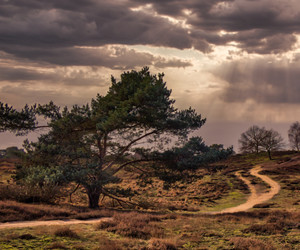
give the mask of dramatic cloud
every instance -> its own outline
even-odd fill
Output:
[[[277,53],[292,50],[297,40],[295,34],[299,34],[300,30],[300,2],[296,0],[256,0],[252,1],[246,0],[230,0],[220,1],[216,0],[212,1],[195,1],[191,0],[183,1],[159,1],[142,1],[143,3],[151,3],[155,11],[162,15],[170,16],[178,20],[183,20],[185,25],[189,31],[190,37],[195,48],[205,52],[209,52],[209,45],[224,45],[233,42],[237,43],[236,46],[250,53],[257,53],[261,54],[272,53]],[[141,1],[135,1],[137,5]]]
[[[106,1],[73,1],[69,0],[59,1],[32,0],[28,1],[12,0],[2,0],[0,13],[2,17],[0,23],[0,31],[1,35],[0,44],[1,48],[9,53],[16,54],[31,48],[35,49],[34,53],[49,54],[54,49],[54,56],[58,49],[74,49],[74,46],[102,46],[107,44],[146,45],[172,47],[180,49],[195,48],[205,52],[211,52],[210,46],[225,44],[236,42],[238,47],[251,53],[274,53],[291,50],[296,41],[295,34],[299,34],[300,14],[300,2],[295,0],[262,0],[258,1],[240,0],[213,1],[201,0],[197,1],[193,0],[180,1],[176,0],[160,1],[150,0],[146,1],[122,0],[110,2]],[[30,54],[26,54],[26,58],[31,58]]]
[[[15,48],[14,46],[10,46],[6,51],[10,52],[15,56],[23,59],[29,59],[35,62],[46,63],[63,66],[101,66],[110,68],[125,69],[130,69],[146,65],[154,65],[158,64],[162,67],[185,67],[192,66],[191,62],[181,60],[174,58],[169,59],[162,57],[153,55],[149,53],[139,52],[133,49],[129,49],[123,46],[86,47],[59,48],[55,48],[47,50],[36,48]]]

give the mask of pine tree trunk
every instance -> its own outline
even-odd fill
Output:
[[[99,188],[86,188],[86,189],[88,196],[89,204],[89,208],[98,208],[99,206],[99,200],[101,192]]]

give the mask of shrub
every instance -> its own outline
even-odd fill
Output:
[[[63,237],[74,238],[76,239],[79,238],[78,234],[70,229],[69,227],[62,227],[57,229],[56,229],[54,233],[55,236]]]
[[[145,249],[151,250],[155,250],[157,249],[164,250],[175,250],[177,249],[176,242],[175,244],[172,240],[162,239],[150,239],[148,245],[149,246]]]
[[[263,225],[257,224],[251,225],[251,226],[243,230],[244,233],[254,233],[258,235],[269,235],[283,233],[285,230],[285,228],[283,224],[281,223],[268,223]]]
[[[35,205],[19,203],[14,201],[0,201],[0,222],[14,221],[29,220],[33,220],[41,218],[65,218],[70,216],[74,214],[75,212],[67,208],[62,208],[46,205]]]
[[[96,248],[101,250],[103,249],[104,250],[120,250],[124,249],[122,248],[114,241],[110,240],[106,238],[102,238],[99,243],[99,248]]]
[[[81,220],[91,219],[94,218],[111,217],[113,216],[113,211],[104,209],[94,210],[81,213],[77,214],[78,215],[73,216],[73,218]]]
[[[14,234],[10,236],[10,239],[16,239],[29,240],[36,239],[36,237],[30,234],[15,235]]]
[[[20,202],[30,203],[39,202],[51,204],[54,203],[61,197],[64,196],[64,191],[63,193],[61,187],[55,186],[45,186],[41,188],[36,187],[32,187],[20,185],[0,185],[0,200],[14,200]]]
[[[234,244],[236,250],[271,250],[276,249],[269,244],[268,244],[258,239],[252,238],[235,237],[229,240]]]
[[[114,221],[104,221],[100,222],[99,224],[97,224],[96,228],[101,230],[103,229],[112,228],[110,227],[114,227],[118,224]]]
[[[155,221],[160,221],[161,219],[157,216],[132,212],[130,213],[119,213],[114,215],[114,220],[111,222],[103,222],[98,225],[98,229],[105,229],[108,231],[119,234],[123,236],[128,237],[144,239],[148,239],[151,237],[162,237],[164,234],[162,229],[156,225],[149,223]]]

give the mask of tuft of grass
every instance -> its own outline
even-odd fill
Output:
[[[34,220],[42,218],[44,219],[49,218],[47,219],[54,218],[66,218],[76,213],[68,208],[63,208],[55,206],[43,205],[34,205],[21,203],[13,201],[0,201],[0,222],[17,221],[30,220]]]
[[[96,225],[96,229],[103,230],[103,229],[112,228],[118,225],[117,224],[115,221],[104,221],[100,222],[100,223]]]
[[[268,243],[266,243],[261,240],[254,238],[247,238],[239,237],[235,237],[230,239],[230,242],[232,242],[237,250],[275,250],[275,248]]]
[[[143,249],[147,250],[158,250],[156,249],[165,250],[176,250],[178,249],[176,243],[176,241],[172,239],[159,239],[153,238],[149,240],[148,245],[146,248]]]
[[[164,237],[164,232],[161,228],[156,225],[149,223],[152,222],[156,222],[161,221],[161,217],[147,214],[143,214],[135,212],[131,212],[129,213],[116,213],[113,218],[114,220],[111,222],[103,222],[98,225],[98,229],[105,229],[110,232],[111,232],[127,237],[143,239],[148,239],[152,237]]]
[[[99,243],[99,248],[96,249],[105,250],[120,250],[124,249],[124,248],[120,246],[117,242],[106,238],[102,238]]]
[[[251,225],[251,226],[243,230],[244,233],[253,233],[259,235],[265,235],[280,234],[284,233],[286,231],[285,228],[283,224],[279,222],[280,223],[275,223],[257,224]]]
[[[73,231],[68,227],[61,227],[57,229],[56,229],[54,233],[55,236],[62,237],[66,237],[76,239],[80,238],[79,237],[77,233]]]
[[[110,217],[112,217],[114,213],[113,211],[105,209],[101,209],[99,210],[94,210],[81,213],[79,213],[72,217],[76,219],[83,220],[95,218]]]

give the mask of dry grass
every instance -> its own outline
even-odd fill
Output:
[[[63,244],[64,243],[59,242],[53,242],[51,245],[46,248],[47,249],[70,249]]]
[[[128,213],[116,213],[113,218],[113,221],[109,222],[102,222],[96,226],[99,229],[105,229],[110,232],[111,232],[127,237],[143,239],[148,239],[152,237],[156,237],[160,238],[164,236],[164,233],[161,227],[151,223],[152,222],[156,222],[161,221],[161,217],[152,215],[133,212]]]
[[[61,228],[57,228],[54,233],[55,236],[64,237],[72,238],[77,239],[79,238],[78,234],[70,229],[69,227],[59,227]]]
[[[148,245],[144,250],[158,250],[156,249],[165,250],[174,250],[178,249],[177,247],[176,240],[172,239],[158,239],[154,238],[149,240]]]
[[[280,223],[275,223],[257,224],[251,225],[251,226],[247,228],[242,231],[244,233],[253,233],[259,235],[266,235],[279,234],[283,234],[286,230],[283,224],[279,222]]]
[[[114,213],[112,210],[104,209],[101,209],[97,210],[93,210],[85,212],[81,212],[71,217],[73,218],[81,220],[91,219],[96,218],[108,217],[112,217]]]
[[[106,238],[102,238],[104,239],[101,239],[99,243],[99,247],[96,249],[105,250],[120,250],[124,249],[124,248],[120,246],[117,242]]]
[[[106,209],[93,210],[86,208],[66,206],[59,206],[40,204],[27,204],[21,203],[14,201],[0,201],[0,222],[18,221],[35,220],[64,219],[69,218],[78,219],[82,219],[82,220],[95,218],[108,217],[112,217],[114,212]]]
[[[14,200],[20,202],[30,203],[39,202],[50,204],[53,204],[59,199],[65,195],[61,187],[55,186],[45,186],[41,188],[22,186],[14,184],[4,185],[5,184],[0,184],[0,199],[3,200]]]
[[[299,185],[295,178],[299,172],[300,158],[298,162],[285,162],[277,166],[272,161],[273,165],[265,168],[268,173],[274,173],[271,177],[287,187],[281,195],[285,195],[296,207],[288,205],[282,208],[283,201],[274,199],[268,204],[264,204],[259,208],[252,209],[248,212],[242,212],[234,214],[208,215],[201,215],[187,212],[183,213],[169,213],[154,215],[149,213],[102,210],[91,210],[87,208],[70,206],[31,205],[7,201],[0,201],[0,218],[12,220],[34,219],[69,218],[86,219],[104,217],[112,217],[112,219],[104,221],[96,225],[73,225],[69,228],[40,227],[33,229],[23,229],[19,231],[5,230],[1,232],[0,248],[6,246],[22,249],[28,249],[27,243],[38,249],[116,249],[142,249],[146,250],[157,249],[269,249],[298,249],[300,242],[300,213],[297,206],[300,200],[293,188]],[[160,211],[170,212],[160,208],[172,208],[184,210],[189,210],[203,206],[215,206],[220,201],[215,199],[223,192],[227,192],[228,188],[242,190],[241,185],[233,174],[238,169],[246,171],[251,168],[251,165],[257,164],[258,160],[242,156],[239,158],[233,159],[228,168],[220,170],[220,173],[198,175],[196,179],[189,182],[177,182],[169,190],[163,189],[160,183],[154,181],[151,185],[143,187],[136,187],[144,200],[154,204]],[[127,180],[128,187],[137,180],[128,176]],[[74,201],[78,197],[74,192]],[[220,185],[213,187],[219,181]]]
[[[36,239],[36,237],[29,233],[25,233],[25,234],[18,235],[14,234],[10,235],[10,237],[8,237],[8,240],[15,239],[29,240]]]
[[[240,250],[275,250],[275,248],[268,243],[266,243],[263,241],[258,239],[252,238],[235,237],[229,240],[234,244],[235,249]]]
[[[117,224],[115,221],[103,221],[99,223],[96,227],[96,229],[103,230],[103,229],[112,228],[118,225]]]
[[[42,205],[34,205],[21,203],[13,201],[0,201],[0,216],[1,214],[0,221],[2,222],[15,221],[32,220],[43,219],[62,218],[66,218],[76,213],[70,209],[66,208],[61,208],[56,206]]]

